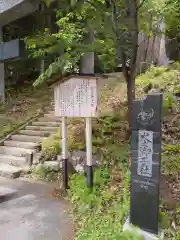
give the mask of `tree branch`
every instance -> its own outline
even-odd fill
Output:
[[[86,3],[87,3],[93,7],[96,8],[98,7],[93,3],[89,1],[86,1]]]
[[[142,1],[138,7],[139,10],[144,4],[146,0],[142,0]]]

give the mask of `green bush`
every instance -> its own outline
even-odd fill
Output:
[[[163,95],[163,111],[164,115],[168,114],[171,109],[172,112],[172,110],[177,108],[177,104],[175,99],[173,95],[173,93],[169,92],[165,92]]]
[[[129,211],[129,189],[128,191],[129,183],[129,172],[124,173],[124,179],[123,183],[124,189],[118,189],[115,194],[113,187],[109,188],[108,186],[112,184],[112,180],[110,175],[110,171],[105,164],[101,169],[96,170],[95,175],[95,186],[92,192],[86,186],[86,182],[84,176],[74,175],[71,180],[70,190],[69,192],[71,200],[74,204],[74,213],[79,227],[76,238],[77,240],[94,239],[105,239],[109,240],[118,239],[127,240],[131,239],[134,240],[138,240],[143,239],[129,232],[123,232],[122,228]]]
[[[180,172],[180,155],[179,157],[180,149],[180,144],[176,144],[174,145],[165,145],[164,148],[164,152],[162,157],[161,172],[164,174],[169,176],[170,175],[177,177],[178,177],[178,173]]]
[[[147,94],[149,90],[154,89],[158,89],[162,91],[163,93],[163,113],[168,115],[169,111],[170,110],[175,109],[179,106],[177,106],[177,102],[174,96],[174,94],[180,94],[180,87],[179,83],[180,79],[180,64],[178,63],[177,63],[169,67],[153,67],[148,71],[144,74],[141,74],[141,75],[137,77],[136,82],[137,88],[137,92],[141,92],[141,95]]]
[[[180,153],[180,144],[177,144],[171,145],[168,144],[164,146],[164,153],[167,154],[175,154]]]
[[[76,239],[81,240],[90,239],[88,240],[97,239],[104,239],[111,240],[118,239],[127,240],[131,239],[134,240],[138,240],[143,239],[129,232],[123,232],[122,230],[124,222],[128,215],[129,211],[129,195],[130,173],[127,166],[128,158],[127,151],[122,151],[121,152],[122,148],[116,148],[108,145],[106,149],[102,149],[103,163],[102,168],[95,170],[94,183],[95,185],[93,191],[87,188],[86,183],[85,177],[82,175],[73,175],[70,184],[69,196],[74,205],[74,211],[75,219],[78,224],[78,229]],[[116,182],[114,185],[114,179],[113,174],[114,168],[112,168],[114,161],[112,158],[113,157],[119,163],[119,167],[116,168],[117,173],[121,174],[120,169],[124,170],[122,178],[122,183],[119,183],[117,188]],[[116,152],[122,153],[122,155],[114,154]],[[128,150],[124,146],[124,150]],[[120,188],[119,184],[121,184]]]
[[[59,154],[61,154],[61,131],[62,130],[58,129],[57,133],[50,136],[42,142],[42,155],[41,157],[42,161],[46,161],[53,160]],[[72,126],[71,124],[67,127],[71,130],[69,131],[68,132],[68,147],[69,151],[78,150],[84,150],[85,148],[85,144],[84,131],[83,133],[83,137],[81,137],[81,132],[79,133],[80,137],[79,139],[78,133],[72,131]],[[78,128],[77,126],[76,130]]]
[[[46,161],[53,160],[57,155],[61,153],[61,137],[60,128],[57,133],[52,135],[46,139],[42,142],[42,155],[41,157],[43,161]]]
[[[153,67],[148,71],[144,74],[139,75],[136,80],[136,84],[137,86],[143,88],[147,88],[151,83],[151,87],[154,88],[159,88],[163,90],[167,90],[171,92],[173,92],[175,87],[179,84],[180,74],[180,64],[177,63],[177,65],[173,65],[170,67]]]
[[[145,73],[138,76],[136,80],[136,85],[144,88],[145,87],[151,83],[152,84],[152,88],[156,88],[167,89],[167,87],[169,91],[169,86],[172,86],[172,89],[177,82],[177,84],[180,82],[178,82],[180,78],[180,67],[178,68],[173,68],[173,66],[169,67],[153,67],[148,71]]]

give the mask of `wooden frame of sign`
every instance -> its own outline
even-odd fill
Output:
[[[87,168],[87,183],[88,187],[93,188],[93,174],[92,151],[92,127],[91,118],[98,116],[98,81],[99,77],[94,75],[90,76],[89,75],[85,76],[71,76],[64,79],[52,85],[54,88],[55,113],[55,116],[62,117],[62,147],[63,167],[63,171],[64,175],[63,179],[65,189],[69,188],[68,187],[68,156],[67,137],[67,133],[66,118],[69,117],[71,118],[78,117],[86,118],[86,150],[87,158],[86,162]]]

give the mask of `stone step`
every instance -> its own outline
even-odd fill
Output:
[[[32,125],[35,126],[44,126],[55,127],[59,127],[60,125],[60,123],[56,122],[32,122]]]
[[[0,154],[0,164],[2,163],[11,165],[15,166],[20,167],[30,166],[31,164],[26,157],[19,157],[10,155]]]
[[[54,117],[58,119],[61,119],[61,117],[59,117],[55,116],[55,112],[53,111],[54,112],[49,112],[45,114],[44,113],[44,117]]]
[[[19,133],[23,135],[34,136],[47,137],[52,133],[49,131],[45,131],[31,130],[21,130]]]
[[[1,177],[10,178],[18,178],[23,170],[22,168],[13,166],[11,165],[6,164],[2,163],[0,163],[0,175]]]
[[[54,116],[55,115],[55,111],[53,110],[49,111],[45,114],[46,116],[48,114],[49,116],[49,114]]]
[[[0,154],[4,154],[20,157],[27,157],[27,159],[29,155],[30,156],[33,152],[34,150],[27,149],[23,148],[12,147],[4,146],[0,146]]]
[[[4,146],[15,147],[21,148],[32,149],[38,149],[40,147],[40,143],[28,142],[15,141],[9,140],[11,141],[4,141]]]
[[[42,142],[45,138],[44,137],[36,136],[21,135],[12,135],[11,138],[13,141],[17,141],[28,142],[38,143]]]
[[[42,117],[38,119],[40,122],[56,122],[60,123],[61,122],[61,118],[56,117],[48,114],[47,116]]]
[[[32,126],[27,126],[26,129],[28,130],[32,130],[45,131],[49,131],[55,133],[57,132],[58,128],[59,127],[55,127],[41,126],[36,126],[30,125]]]
[[[18,191],[14,189],[1,186],[0,187],[0,197],[3,196],[7,196],[13,194],[17,192]]]

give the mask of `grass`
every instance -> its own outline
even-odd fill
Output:
[[[13,131],[15,131],[18,127],[19,126],[27,121],[33,116],[34,116],[40,112],[44,107],[49,106],[49,105],[52,100],[52,95],[51,90],[44,86],[43,87],[38,89],[34,89],[31,85],[27,84],[29,85],[22,87],[20,91],[16,92],[12,90],[11,91],[11,95],[8,95],[6,102],[4,105],[0,105],[0,138],[2,138]]]
[[[92,193],[86,186],[86,182],[84,176],[74,175],[71,180],[71,186],[69,194],[71,200],[74,204],[74,213],[77,232],[76,239],[81,240],[100,239],[139,239],[131,234],[122,232],[122,228],[129,211],[129,184],[130,178],[128,153],[128,145],[119,147],[118,145],[114,145],[110,139],[106,139],[106,148],[101,148],[102,164],[100,169],[96,170],[94,179],[95,181],[95,186]]]
[[[175,97],[174,98],[174,94],[178,95],[179,97],[180,93],[180,86],[179,82],[180,76],[180,64],[175,62],[172,66],[168,67],[153,67],[147,72],[137,77],[136,82],[136,94],[137,98],[142,98],[149,90],[154,89],[158,89],[162,91],[164,100],[163,103],[163,112],[166,116],[169,112],[169,110],[176,110],[177,106],[179,109],[179,103]]]

